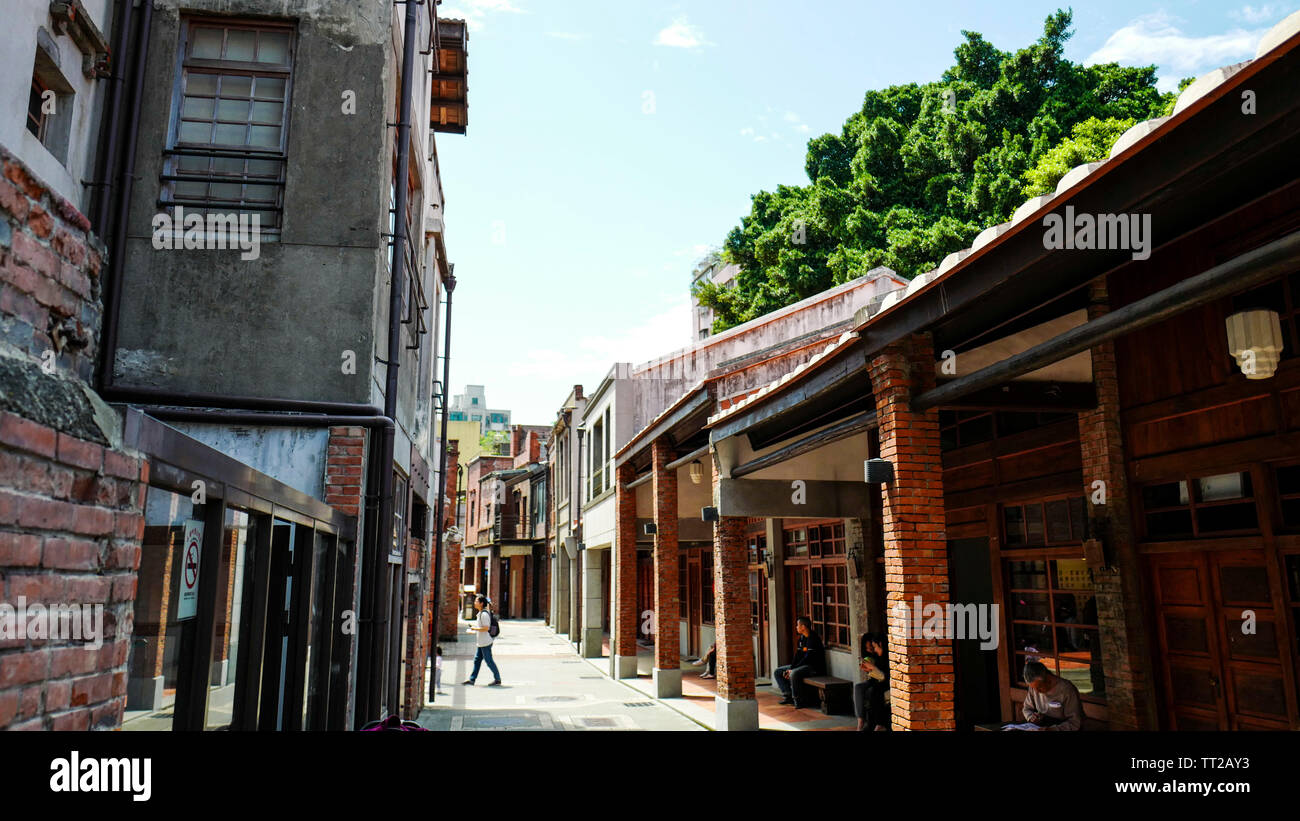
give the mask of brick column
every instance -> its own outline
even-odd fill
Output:
[[[1097,408],[1078,414],[1084,493],[1088,501],[1091,531],[1106,542],[1113,557],[1112,567],[1090,567],[1097,604],[1097,620],[1100,630],[1100,658],[1104,679],[1093,670],[1093,691],[1102,690],[1107,700],[1109,722],[1112,729],[1158,729],[1154,703],[1153,684],[1145,660],[1150,658],[1143,622],[1139,584],[1140,574],[1130,510],[1121,428],[1118,380],[1113,343],[1106,342],[1091,349],[1093,377],[1098,399]],[[1109,311],[1105,281],[1090,285],[1089,319],[1096,319]]]
[[[717,659],[715,709],[715,730],[759,730],[759,714],[755,691],[755,665],[751,616],[746,521],[745,517],[723,517],[714,527],[713,551],[715,640],[717,647]],[[719,475],[716,469],[711,469],[714,505],[718,498]]]
[[[463,569],[461,565],[461,552],[462,542],[446,540],[444,551],[444,562],[442,570],[444,578],[439,605],[442,613],[437,637],[450,641],[455,640],[459,633],[459,619],[462,603],[462,588]]]
[[[665,467],[676,455],[661,438],[652,444],[652,491],[656,529],[653,554],[654,562],[655,657],[652,671],[655,696],[660,698],[681,696],[680,643],[680,621],[678,593],[678,505],[676,472]]]
[[[626,487],[635,477],[634,468],[629,462],[618,467],[616,474],[616,520],[615,541],[612,553],[613,587],[611,653],[611,676],[618,678],[634,678],[637,674],[637,645],[636,641],[639,615],[637,611],[636,491]]]
[[[881,458],[894,464],[895,480],[882,486],[885,569],[893,728],[900,729],[954,729],[954,671],[951,640],[918,637],[909,628],[922,614],[912,612],[918,597],[924,605],[947,603],[949,591],[938,411],[913,412],[908,405],[912,397],[934,385],[933,347],[928,337],[918,335],[895,342],[879,353],[871,362],[871,375],[878,416]]]

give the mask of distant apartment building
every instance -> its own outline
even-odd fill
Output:
[[[711,253],[698,262],[692,272],[690,289],[692,306],[691,310],[693,327],[691,339],[695,341],[704,339],[711,335],[715,316],[713,309],[700,304],[696,297],[697,288],[706,282],[712,282],[724,287],[733,283],[740,269],[738,265],[725,263],[716,251]]]
[[[483,385],[467,385],[464,394],[454,395],[449,407],[449,420],[453,422],[481,422],[483,431],[508,431],[511,425],[511,411],[501,409],[488,409],[485,397],[485,389]]]

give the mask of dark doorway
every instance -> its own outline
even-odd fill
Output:
[[[983,651],[979,638],[954,639],[955,684],[955,719],[958,730],[970,730],[974,724],[997,722],[1001,720],[999,693],[997,646]],[[959,605],[975,604],[982,610],[994,605],[994,599],[988,541],[983,537],[948,541],[950,601]],[[1001,638],[1001,618],[993,622],[993,642]]]

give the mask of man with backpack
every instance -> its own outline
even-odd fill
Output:
[[[489,686],[498,686],[502,683],[499,671],[492,657],[492,646],[494,639],[499,633],[498,618],[488,609],[489,601],[485,595],[480,594],[475,597],[474,607],[478,613],[477,624],[467,629],[476,634],[477,649],[471,674],[464,684],[470,686],[474,685],[482,663],[486,662],[489,669],[494,674],[494,679]]]

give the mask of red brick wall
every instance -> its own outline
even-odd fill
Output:
[[[1078,420],[1083,471],[1083,491],[1089,502],[1089,515],[1104,532],[1114,556],[1114,567],[1090,567],[1096,596],[1109,725],[1116,729],[1157,729],[1152,679],[1148,672],[1149,647],[1142,619],[1140,578],[1125,465],[1121,424],[1119,384],[1113,343],[1104,343],[1091,350],[1093,374],[1099,404],[1095,409],[1079,413]],[[1109,312],[1105,282],[1091,285],[1089,319],[1095,319]],[[1093,482],[1103,482],[1105,505],[1094,503],[1101,499]]]
[[[90,223],[74,206],[50,190],[19,161],[0,147],[3,175],[0,184],[0,337],[22,352],[41,360],[47,351],[57,351],[57,368],[88,382],[92,379],[101,314],[99,274],[102,256],[101,244],[90,232]],[[56,336],[68,344],[56,344]]]
[[[654,537],[654,578],[655,622],[655,667],[659,669],[677,669],[680,664],[680,635],[678,569],[678,501],[676,471],[667,469],[666,465],[676,458],[674,451],[661,438],[652,444],[652,495],[655,507],[654,515],[657,531]]]
[[[142,511],[149,469],[147,462],[110,447],[89,406],[63,406],[53,415],[35,397],[80,394],[92,374],[100,323],[99,278],[102,251],[82,213],[49,189],[5,149],[0,150],[0,348],[6,348],[6,370],[15,380],[3,402],[16,412],[0,412],[0,601],[17,609],[20,597],[30,604],[103,606],[103,634],[101,646],[81,639],[0,638],[0,729],[103,729],[122,724],[144,522]]]
[[[325,474],[325,502],[341,512],[360,517],[362,509],[362,484],[366,443],[365,430],[360,427],[330,427]]]
[[[748,562],[747,520],[742,517],[722,517],[714,527],[713,554],[713,571],[715,640],[717,647],[717,695],[728,700],[755,699],[755,677]],[[713,496],[717,499],[720,477],[711,460],[706,459],[712,476]]]
[[[619,466],[616,472],[616,521],[613,564],[612,619],[612,651],[615,655],[635,657],[637,653],[636,641],[639,619],[637,596],[636,517],[636,489],[627,489],[627,484],[635,478],[634,466],[630,462]]]
[[[99,648],[86,641],[23,639],[0,640],[0,729],[99,729],[120,727],[125,704],[127,669],[144,523],[142,512],[148,463],[89,441],[77,439],[9,413],[0,413],[0,600],[17,608],[21,596],[30,604],[103,605],[104,639]]]
[[[933,347],[927,336],[914,336],[889,345],[871,361],[871,376],[878,414],[881,458],[894,464],[895,480],[882,486],[886,587],[893,727],[903,729],[954,729],[954,669],[951,641],[916,637],[892,609],[900,603],[910,609],[919,595],[925,604],[948,602],[948,571],[938,410],[916,413],[908,406],[912,397],[934,385]]]

